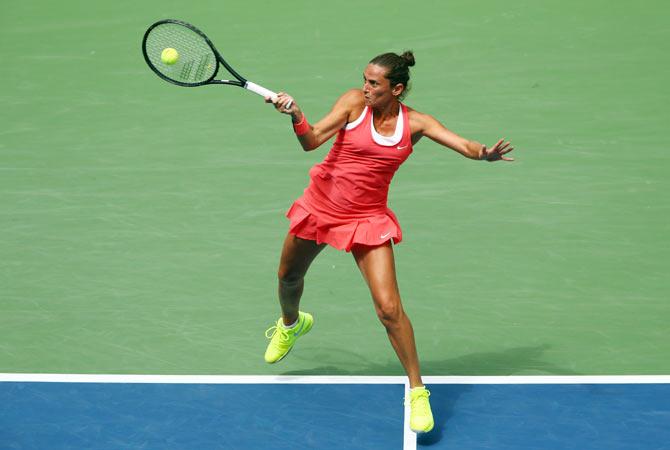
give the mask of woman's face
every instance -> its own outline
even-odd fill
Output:
[[[373,64],[369,64],[364,71],[364,82],[363,89],[366,105],[373,107],[386,105],[390,102],[402,92],[403,86],[399,84],[392,88],[389,81],[386,77],[387,68]]]

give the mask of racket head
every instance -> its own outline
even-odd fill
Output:
[[[161,78],[171,83],[187,87],[199,86],[211,83],[218,71],[219,59],[218,53],[211,42],[204,33],[192,25],[185,22],[173,19],[166,19],[157,22],[150,26],[144,36],[142,44],[143,55],[150,68]],[[160,55],[167,48],[174,48],[178,53],[177,61],[171,64],[164,63]]]

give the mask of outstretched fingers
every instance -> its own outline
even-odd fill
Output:
[[[481,155],[480,159],[483,159],[489,162],[493,162],[501,160],[508,161],[514,161],[514,158],[503,156],[510,152],[514,149],[509,141],[505,142],[505,139],[501,139],[497,142],[489,149],[484,145],[482,145]]]

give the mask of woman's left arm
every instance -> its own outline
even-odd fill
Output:
[[[460,136],[444,127],[438,120],[427,114],[420,113],[412,109],[410,113],[410,123],[411,131],[413,136],[425,136],[438,143],[454,150],[468,158],[476,160],[485,160],[490,162],[502,160],[505,161],[512,161],[515,159],[504,156],[513,150],[509,142],[504,142],[504,139],[499,140],[494,146],[490,148],[478,142],[469,140]]]

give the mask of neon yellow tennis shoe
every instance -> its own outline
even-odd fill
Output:
[[[410,426],[411,430],[417,433],[426,433],[432,430],[434,426],[434,421],[429,400],[430,392],[424,387],[418,387],[410,390],[410,406],[411,410],[410,415]]]
[[[313,325],[313,318],[310,314],[303,312],[299,312],[298,323],[289,330],[284,325],[281,316],[276,325],[266,330],[266,336],[270,341],[265,353],[264,359],[268,363],[276,363],[286,356],[292,348],[298,338],[308,333],[311,329]]]

